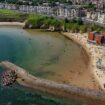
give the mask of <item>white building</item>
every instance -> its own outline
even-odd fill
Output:
[[[86,17],[87,19],[91,19],[91,12],[87,12],[87,16]]]
[[[0,3],[0,9],[3,9],[4,7],[4,3]]]
[[[17,8],[18,7],[14,4],[4,4],[4,8],[7,9],[12,10],[16,10]]]
[[[105,23],[105,14],[103,13],[99,13],[98,16],[97,22],[104,23]]]
[[[37,6],[37,13],[46,15],[50,15],[52,12],[52,11],[51,7],[47,6]]]

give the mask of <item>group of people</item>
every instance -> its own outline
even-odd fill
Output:
[[[4,72],[2,76],[2,84],[3,86],[7,86],[13,84],[16,80],[17,76],[15,71],[9,70],[8,70]]]

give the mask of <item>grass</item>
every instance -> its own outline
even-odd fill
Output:
[[[0,16],[2,14],[6,15],[4,14],[10,15],[14,15],[19,14],[15,11],[9,10],[1,10],[0,8]]]
[[[8,10],[4,9],[5,10],[0,9],[0,20],[3,21],[11,20],[12,21],[25,21],[28,15],[26,14],[20,13],[12,10]]]

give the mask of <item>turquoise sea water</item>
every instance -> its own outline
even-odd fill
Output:
[[[62,69],[60,69],[57,71],[58,68],[61,68],[66,65],[67,69],[70,65],[74,64],[72,62],[72,60],[80,59],[79,50],[80,49],[77,45],[72,42],[71,42],[59,34],[57,33],[49,33],[36,31],[32,31],[28,30],[26,31],[22,29],[18,28],[4,27],[0,27],[0,61],[8,60],[26,69],[30,73],[36,76],[49,79],[49,78],[54,80],[54,75],[56,75],[56,72],[60,72],[64,70]],[[61,99],[56,98],[46,95],[41,94],[36,92],[34,92],[31,90],[26,89],[15,84],[15,85],[8,87],[4,87],[0,86],[0,105],[84,105],[80,103],[73,101],[65,101]],[[2,69],[0,69],[0,72],[2,72]],[[83,62],[82,59],[81,62]],[[73,53],[72,51],[73,49]],[[69,53],[70,51],[70,55]]]

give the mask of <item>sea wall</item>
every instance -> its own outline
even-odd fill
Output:
[[[88,103],[90,104],[88,105],[104,105],[105,102],[102,101],[105,101],[105,92],[97,91],[93,90],[85,89],[72,85],[68,85],[59,83],[52,81],[39,78],[33,76],[27,72],[23,69],[7,61],[5,61],[0,63],[0,66],[6,70],[15,70],[16,73],[18,77],[17,82],[21,85],[35,90],[38,91],[45,93],[49,93],[49,94],[53,95],[67,99],[73,99],[81,101]]]

